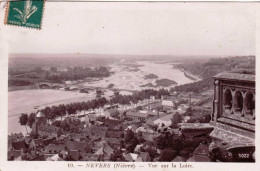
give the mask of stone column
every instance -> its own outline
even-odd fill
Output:
[[[244,117],[246,113],[245,108],[246,110],[246,95],[248,91],[241,91],[243,100],[243,108],[241,112],[241,115],[239,116]]]
[[[234,114],[235,112],[235,105],[234,107],[235,103],[235,92],[237,92],[233,89],[231,89],[232,101],[231,114]]]
[[[219,101],[219,80],[215,80],[214,85],[214,92],[213,107],[212,120],[215,121],[217,121],[217,119],[219,115],[219,110],[220,106]]]

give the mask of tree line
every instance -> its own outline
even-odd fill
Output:
[[[68,68],[68,70],[67,71],[59,72],[58,74],[54,74],[48,73],[46,76],[46,80],[52,81],[53,82],[60,83],[67,80],[81,80],[87,78],[91,78],[96,77],[100,78],[101,77],[106,77],[110,76],[110,73],[108,68],[103,66],[92,69],[87,67],[80,67]]]
[[[165,95],[169,95],[169,91],[164,89],[156,90],[151,89],[147,89],[145,90],[139,91],[135,93],[132,95],[118,95],[113,97],[109,100],[108,100],[104,97],[91,100],[90,100],[86,102],[78,102],[67,104],[61,104],[57,106],[50,106],[52,107],[47,106],[43,109],[40,110],[43,114],[47,120],[49,122],[54,120],[59,117],[61,117],[61,121],[66,114],[70,115],[82,111],[87,111],[91,109],[93,110],[102,107],[107,104],[120,104],[124,105],[132,103],[136,103],[141,100],[148,99],[152,96],[155,96],[155,98],[160,98]],[[19,118],[19,123],[27,128],[28,125],[31,129],[32,127],[33,122],[34,123],[36,115],[36,113],[32,113],[29,115],[23,112]]]

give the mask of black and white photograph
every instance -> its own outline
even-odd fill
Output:
[[[244,2],[149,2],[55,2],[45,1],[43,5],[31,0],[20,2],[1,3],[1,17],[0,40],[2,52],[6,57],[1,62],[3,74],[8,75],[3,80],[7,86],[1,89],[7,97],[0,100],[5,102],[1,106],[6,105],[1,123],[5,123],[5,151],[1,156],[10,164],[34,161],[58,163],[71,162],[65,168],[89,169],[87,164],[96,163],[114,168],[137,167],[138,163],[151,163],[150,167],[157,163],[166,163],[165,169],[178,168],[193,168],[193,163],[209,162],[214,163],[250,163],[255,167],[256,159],[256,111],[256,19],[256,4]],[[34,22],[41,22],[37,26]]]

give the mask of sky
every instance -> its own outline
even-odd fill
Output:
[[[138,2],[126,3],[114,3],[110,2],[104,3],[76,2],[46,2],[42,24],[42,30],[37,30],[3,25],[2,21],[0,25],[2,40],[7,48],[9,53],[81,53],[104,54],[154,55],[218,55],[222,56],[245,55],[255,55],[255,11],[254,4],[242,3],[162,3],[151,3]],[[3,17],[3,10],[1,10],[1,17]]]

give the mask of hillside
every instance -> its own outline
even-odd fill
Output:
[[[174,66],[176,68],[181,69],[188,73],[190,73],[197,76],[201,78],[202,80],[193,83],[176,86],[173,90],[178,91],[182,91],[187,92],[191,91],[194,92],[198,92],[202,90],[206,90],[212,88],[213,86],[213,81],[212,76],[213,76],[224,71],[234,72],[238,73],[249,74],[255,74],[255,56],[240,56],[242,57],[238,57],[216,58],[212,58],[204,62],[191,62],[179,64]]]

